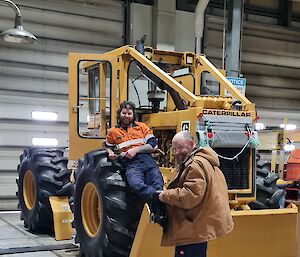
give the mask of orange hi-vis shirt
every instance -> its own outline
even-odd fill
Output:
[[[152,130],[144,123],[140,122],[134,122],[132,125],[125,130],[124,128],[118,127],[117,126],[109,129],[106,137],[106,141],[105,144],[109,147],[115,147],[117,148],[119,152],[124,152],[131,148],[142,145],[146,144],[146,143],[150,138],[154,137]]]

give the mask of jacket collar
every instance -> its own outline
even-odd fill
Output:
[[[192,162],[192,158],[200,149],[195,147],[192,151],[185,159],[182,164],[185,168],[186,167]]]

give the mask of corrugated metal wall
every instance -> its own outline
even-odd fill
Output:
[[[123,12],[122,1],[101,0],[77,1],[66,0],[62,1],[56,0],[34,0],[18,1],[13,1],[20,7],[23,20],[23,27],[38,37],[38,43],[34,45],[14,45],[0,42],[0,209],[16,209],[16,199],[15,194],[16,190],[15,179],[17,175],[16,170],[19,156],[25,146],[31,146],[32,136],[57,137],[60,146],[68,146],[68,110],[67,106],[68,76],[67,72],[68,52],[102,52],[123,45]],[[13,27],[14,23],[14,14],[13,9],[0,5],[0,31]],[[58,122],[49,122],[33,121],[30,114],[34,110],[52,111],[58,113]]]

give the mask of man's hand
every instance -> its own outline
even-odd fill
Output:
[[[159,193],[158,197],[161,202],[163,202],[163,196],[164,192],[163,191]]]
[[[139,147],[135,147],[133,148],[132,148],[128,150],[125,152],[125,156],[130,159],[134,158],[138,152]]]
[[[118,157],[119,156],[115,154],[112,150],[108,148],[107,150],[106,148],[106,150],[108,154],[108,158],[111,160],[116,160]]]

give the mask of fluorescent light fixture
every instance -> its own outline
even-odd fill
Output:
[[[295,145],[293,144],[288,144],[290,143],[284,145],[284,151],[289,152],[293,151],[294,149],[295,151]]]
[[[55,138],[32,138],[32,144],[36,146],[57,146],[58,144],[58,140]]]
[[[265,128],[264,123],[255,123],[255,130],[263,130]]]
[[[58,116],[56,112],[52,112],[36,111],[32,111],[32,119],[38,120],[55,121],[57,120]]]
[[[280,124],[280,128],[284,128],[284,126],[286,130],[295,130],[296,129],[296,125],[294,124]]]

